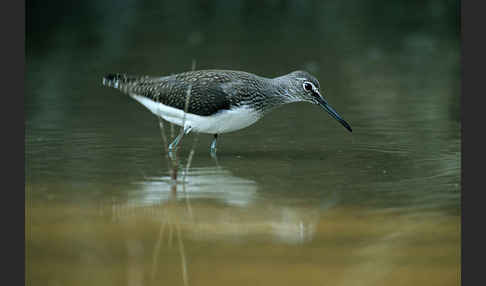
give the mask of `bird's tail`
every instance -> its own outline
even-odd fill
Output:
[[[125,87],[129,86],[139,80],[143,78],[139,76],[133,76],[125,74],[109,74],[105,76],[104,75],[102,82],[103,85],[117,89],[122,89]]]

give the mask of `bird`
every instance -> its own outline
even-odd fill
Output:
[[[329,104],[322,94],[318,80],[307,71],[297,70],[281,76],[270,78],[243,71],[210,69],[208,70],[196,70],[162,76],[148,76],[132,75],[121,73],[110,73],[103,77],[102,85],[116,89],[136,100],[157,116],[173,124],[180,126],[184,129],[168,147],[169,152],[175,151],[184,134],[194,132],[212,134],[214,138],[210,146],[211,155],[216,154],[218,135],[235,131],[248,127],[276,108],[289,103],[300,102],[306,102],[319,105],[332,117],[344,126],[351,133],[352,128]]]

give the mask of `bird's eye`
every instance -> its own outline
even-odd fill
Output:
[[[308,82],[304,82],[303,87],[306,91],[311,91],[313,90],[313,86],[312,83]]]

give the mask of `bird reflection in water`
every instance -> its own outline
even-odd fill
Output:
[[[179,171],[182,179],[175,185],[170,175],[159,177],[150,177],[135,183],[137,196],[124,204],[113,204],[112,209],[112,218],[118,220],[131,219],[132,216],[158,222],[159,227],[158,234],[153,253],[151,275],[152,282],[156,279],[161,250],[165,244],[171,249],[175,237],[181,260],[183,281],[187,285],[189,280],[187,260],[183,237],[192,241],[241,241],[259,239],[291,244],[302,243],[310,241],[314,235],[319,218],[319,210],[302,207],[295,207],[259,196],[257,183],[251,180],[234,176],[230,171],[220,166],[205,167]]]

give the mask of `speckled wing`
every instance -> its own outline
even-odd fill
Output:
[[[185,109],[187,95],[190,90],[190,94],[187,112],[193,114],[204,116],[208,116],[216,113],[222,110],[226,110],[230,109],[230,101],[229,96],[223,89],[221,84],[229,80],[227,77],[215,77],[196,72],[190,72],[169,76],[156,78],[154,77],[141,77],[122,75],[109,75],[104,77],[103,84],[112,87],[116,88],[125,93],[147,97],[152,100],[181,110]]]

